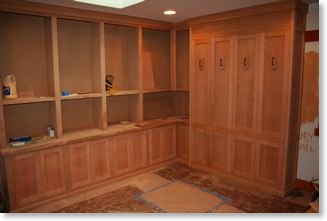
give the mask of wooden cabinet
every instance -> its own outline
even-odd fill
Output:
[[[83,142],[81,143],[73,144],[68,147],[69,160],[70,182],[72,189],[78,188],[84,186],[85,186],[91,183],[91,176],[90,159],[89,142]]]
[[[42,180],[41,171],[41,167],[38,155],[38,153],[28,153],[24,154],[21,154],[13,157],[12,162],[13,184],[13,193],[10,194],[15,194],[16,206],[20,206],[34,201],[40,199],[42,196],[42,185],[41,187]]]
[[[230,138],[228,134],[213,132],[212,137],[212,142],[209,157],[209,166],[220,171],[225,172],[230,172],[231,152],[231,143]]]
[[[191,135],[191,139],[190,160],[191,163],[201,166],[207,166],[208,162],[208,157],[211,140],[210,131],[200,128],[192,127]]]
[[[287,50],[286,34],[282,31],[277,33],[263,33],[263,63],[262,70],[260,75],[259,90],[258,123],[258,132],[265,135],[283,138],[282,137],[285,131],[286,115],[286,105],[288,92],[286,83],[288,82],[287,71],[287,59],[285,55],[288,53]]]
[[[178,123],[176,127],[176,154],[177,158],[179,158],[188,161],[189,157],[189,127],[188,125],[180,124]]]
[[[146,167],[148,165],[147,154],[147,149],[145,133],[144,131],[140,131],[142,132],[137,132],[129,134],[128,136],[130,148],[130,156],[131,170],[135,170]]]
[[[255,123],[256,121],[257,88],[258,68],[258,48],[259,42],[256,35],[246,35],[242,36],[237,36],[234,47],[234,81],[233,85],[234,89],[233,108],[233,128],[237,130],[246,131],[254,131],[256,127]]]
[[[169,126],[164,126],[151,129],[150,129],[148,137],[149,141],[150,165],[158,163],[174,158],[176,155],[176,126],[174,125],[167,125]]]
[[[104,180],[110,177],[110,171],[109,152],[107,139],[101,139],[99,140],[91,141],[90,144],[90,160],[91,176],[92,183]]]
[[[46,196],[50,196],[62,193],[66,191],[65,171],[64,156],[63,147],[57,147],[59,148],[54,148],[47,150],[41,151],[40,156],[41,170],[42,172],[43,182],[42,182],[44,186],[43,189],[45,197]]]
[[[256,164],[256,156],[255,141],[251,139],[244,137],[233,137],[232,140],[232,154],[231,165],[232,173],[238,176],[240,176],[250,180],[254,178],[255,174]]]
[[[194,44],[194,53],[193,58],[194,56],[192,83],[192,90],[193,90],[191,98],[191,111],[192,117],[190,122],[203,125],[208,125],[210,120],[210,115],[211,111],[210,104],[210,90],[209,85],[210,63],[210,48],[211,46],[208,40],[197,40]]]
[[[264,185],[268,185],[274,187],[279,187],[281,186],[282,178],[281,169],[283,168],[283,164],[284,162],[282,158],[282,145],[271,142],[263,141],[258,141],[257,143],[258,159],[258,174],[259,182],[263,183]]]
[[[232,98],[231,100],[232,92],[232,76],[231,76],[233,68],[232,49],[232,42],[231,38],[215,38],[214,49],[215,51],[214,71],[211,77],[211,80],[213,91],[212,99],[213,109],[212,123],[214,127],[223,128],[230,128],[231,118],[231,110]]]
[[[130,169],[130,153],[129,148],[128,135],[123,134],[125,135],[120,135],[112,137],[108,139],[109,144],[110,158],[111,166],[111,170],[114,176],[115,176],[121,175],[127,173]]]

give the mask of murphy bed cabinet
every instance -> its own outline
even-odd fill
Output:
[[[15,74],[19,98],[9,100],[0,95],[0,167],[3,201],[9,211],[21,212],[35,210],[42,205],[107,184],[116,180],[177,161],[236,180],[248,181],[249,185],[264,187],[267,192],[283,195],[291,188],[296,178],[303,43],[303,36],[307,6],[298,1],[284,1],[191,19],[183,23],[175,24],[134,17],[61,7],[16,0],[3,0],[0,4],[0,70],[1,82],[8,73]],[[19,148],[10,147],[9,138],[27,135],[33,136],[33,142]],[[105,75],[114,76],[114,89],[108,94],[105,89]],[[49,125],[55,129],[55,137],[49,138],[45,130]],[[62,91],[69,91],[74,96],[62,96]]]
[[[250,184],[282,196],[292,188],[296,179],[300,115],[299,108],[301,96],[303,53],[303,47],[307,6],[299,2],[291,4],[285,2],[273,7],[267,5],[202,17],[190,20],[191,50],[190,122],[191,133],[190,156],[190,164],[194,167],[227,175],[229,177],[242,180]]]

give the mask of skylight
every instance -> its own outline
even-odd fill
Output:
[[[74,0],[75,2],[79,2],[89,4],[103,6],[107,7],[116,8],[120,9],[128,7],[132,5],[134,5],[144,1],[145,0]]]

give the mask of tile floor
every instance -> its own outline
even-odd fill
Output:
[[[53,212],[64,213],[122,213],[126,212],[141,213],[231,213],[254,212],[305,212],[305,206],[297,204],[286,199],[254,192],[228,184],[227,185],[217,177],[197,171],[183,165],[175,164],[156,171],[148,172],[126,179],[120,181],[110,185],[87,192],[69,199],[63,199],[53,204]],[[48,212],[41,208],[37,208],[34,212]]]

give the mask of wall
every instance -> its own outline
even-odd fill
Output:
[[[302,108],[301,113],[301,127],[299,148],[298,169],[298,179],[309,181],[314,177],[319,175],[319,136],[314,135],[315,129],[319,127],[319,41],[315,42],[306,42],[305,45],[304,71],[303,82]],[[319,3],[315,3],[310,5],[307,17],[307,30],[319,30]]]

